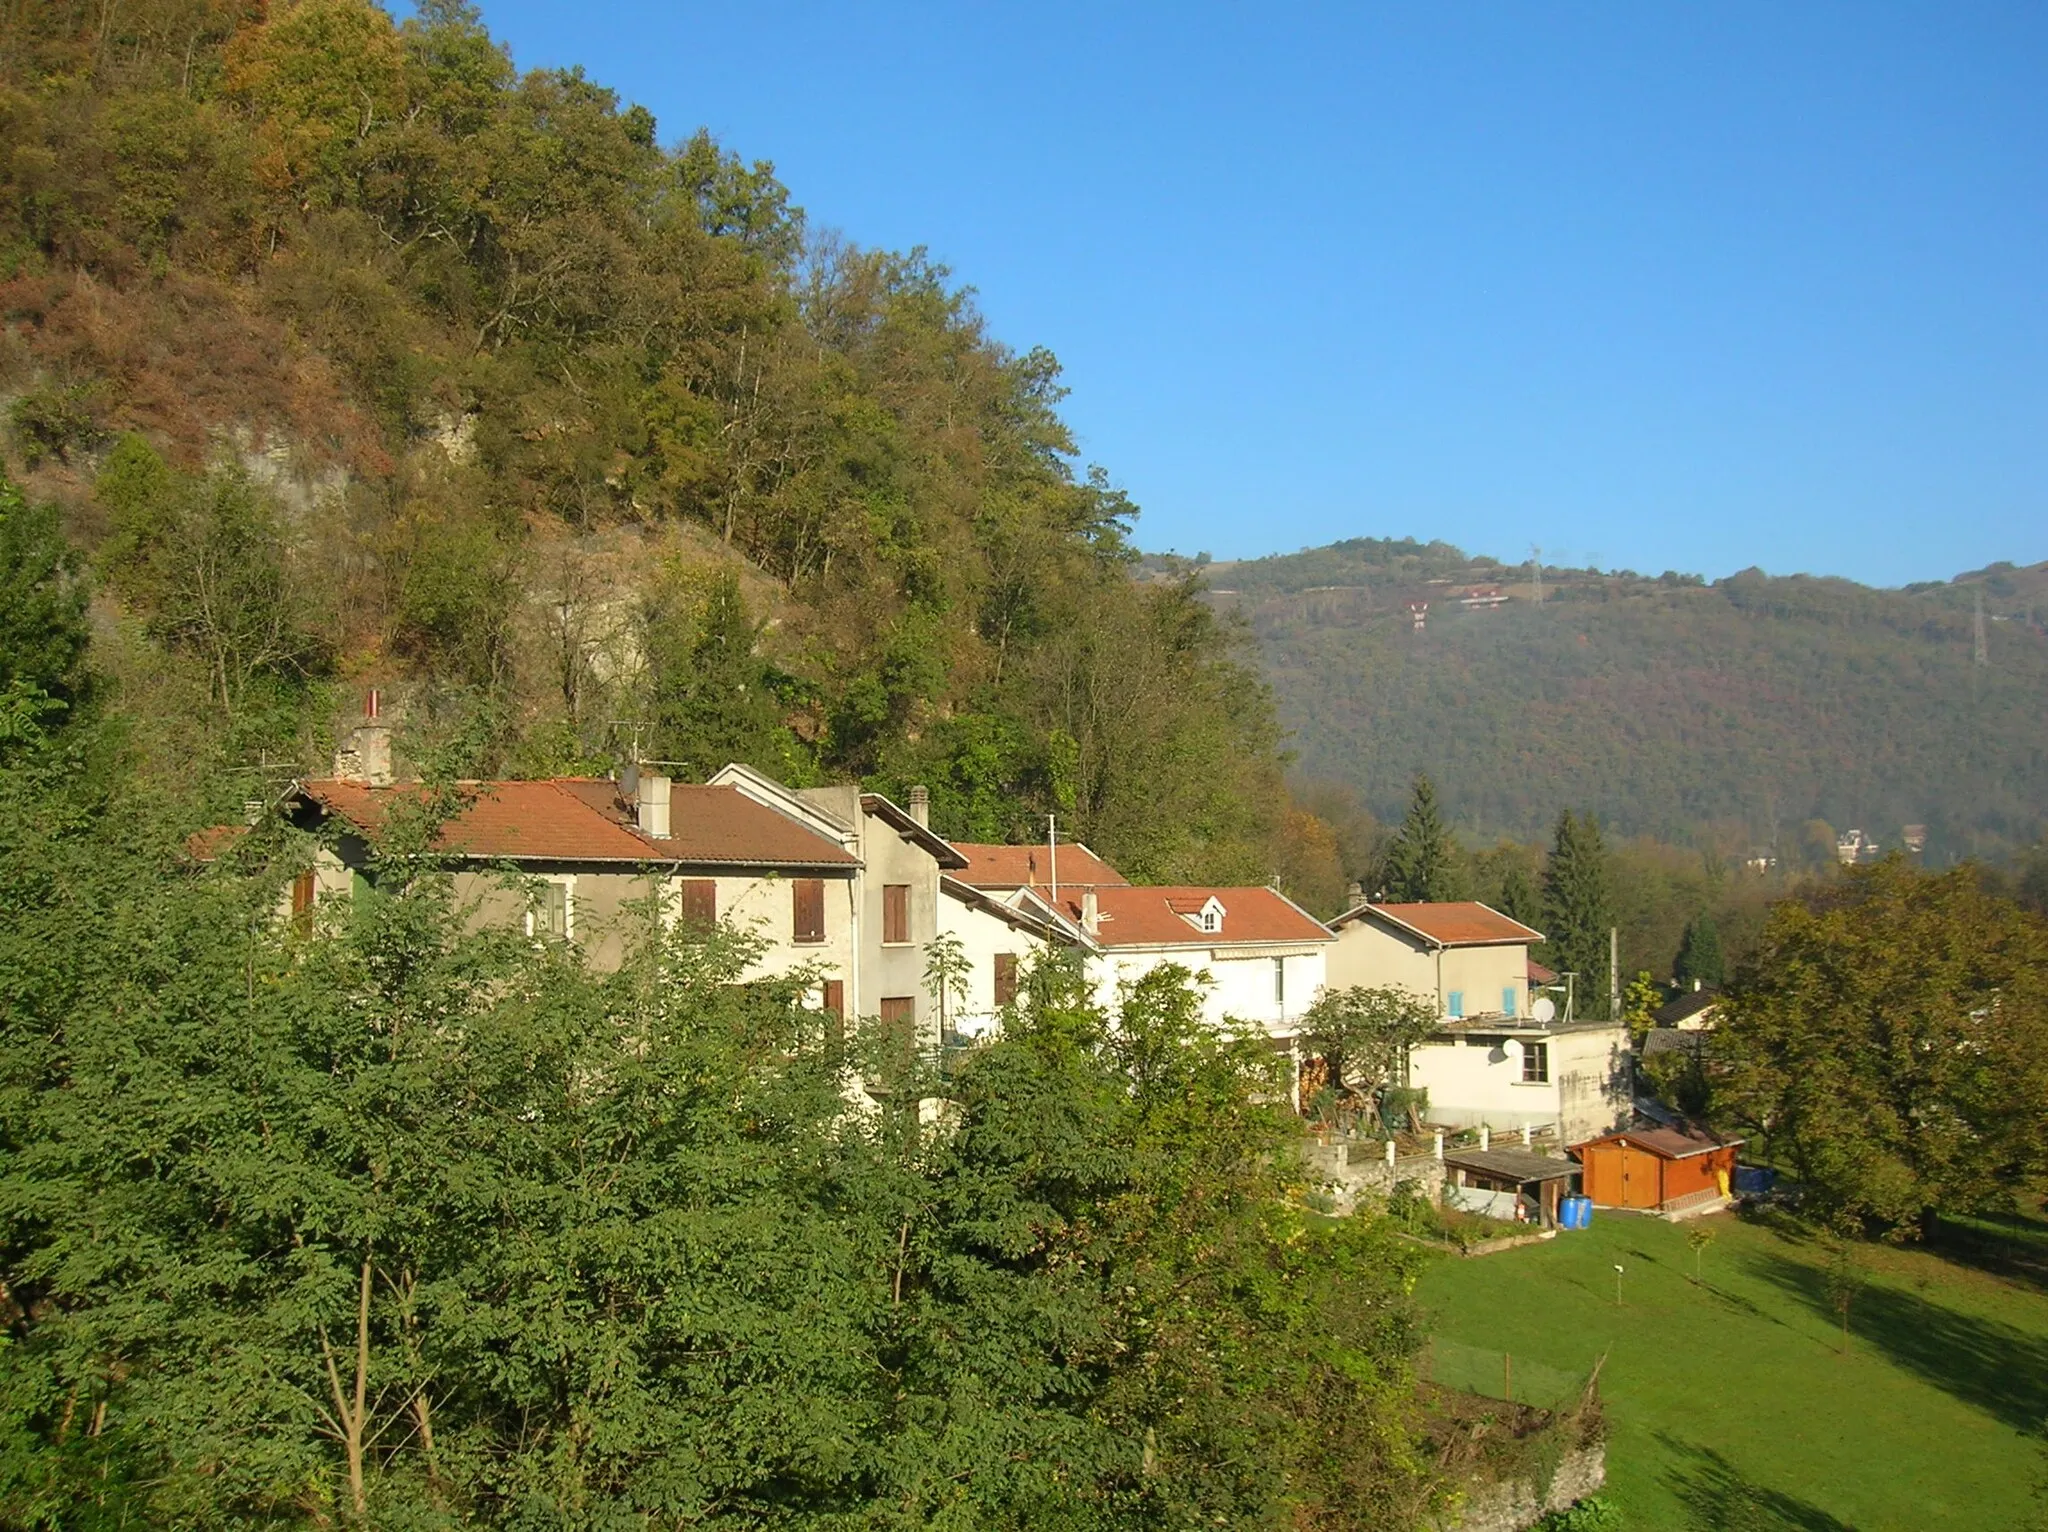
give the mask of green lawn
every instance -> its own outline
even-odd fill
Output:
[[[1610,1426],[1608,1493],[1635,1532],[1823,1532],[1953,1528],[1981,1532],[2048,1525],[2048,1504],[2035,1496],[2048,1471],[2040,1436],[2048,1411],[2048,1290],[2026,1275],[1995,1275],[1918,1250],[1861,1249],[1872,1275],[1853,1305],[1848,1351],[1822,1289],[1822,1253],[1804,1240],[1723,1214],[1705,1221],[1717,1237],[1704,1256],[1704,1286],[1694,1286],[1685,1226],[1601,1211],[1588,1231],[1562,1233],[1552,1242],[1479,1258],[1442,1257],[1429,1267],[1419,1290],[1449,1357],[1469,1368],[1475,1347],[1507,1350],[1532,1381],[1584,1374],[1605,1350],[1602,1390]],[[1622,1305],[1616,1306],[1615,1263],[1624,1265]]]

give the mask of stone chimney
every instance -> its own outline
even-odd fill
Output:
[[[920,827],[929,827],[929,815],[930,795],[927,787],[920,784],[910,787],[908,794],[908,813]]]
[[[1083,888],[1081,898],[1081,924],[1084,931],[1091,936],[1099,934],[1100,918],[1097,890],[1093,885]]]
[[[1353,881],[1347,885],[1345,897],[1347,909],[1355,908],[1364,902],[1364,892],[1361,882]]]
[[[393,781],[391,731],[381,718],[381,699],[379,691],[373,688],[366,693],[363,706],[363,721],[354,728],[333,757],[333,774],[337,779],[370,786],[388,786]]]
[[[666,839],[671,835],[671,778],[666,775],[649,773],[643,770],[639,773],[635,803],[637,824],[642,832],[653,838]]]

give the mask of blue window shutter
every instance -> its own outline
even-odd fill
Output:
[[[1451,991],[1448,1000],[1448,1014],[1453,1018],[1462,1018],[1464,1014],[1464,997],[1462,991]]]
[[[1503,988],[1502,1010],[1504,1015],[1511,1018],[1517,1016],[1517,991],[1512,985]]]

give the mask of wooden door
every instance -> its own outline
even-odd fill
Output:
[[[1618,1205],[1627,1208],[1653,1209],[1661,1203],[1660,1163],[1656,1156],[1624,1143],[1618,1156],[1621,1183]]]

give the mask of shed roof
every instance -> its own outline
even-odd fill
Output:
[[[1655,1021],[1661,1026],[1672,1026],[1714,1009],[1723,999],[1719,991],[1702,989],[1686,993],[1660,1007],[1653,1013]]]
[[[666,862],[824,870],[857,867],[859,859],[845,848],[731,788],[674,784],[671,789],[671,835],[658,838],[639,832],[612,782],[591,778],[562,778],[531,781],[481,781],[456,784],[457,806],[435,833],[434,849],[451,855],[485,860],[641,863]],[[301,783],[302,794],[374,838],[386,827],[393,809],[405,803],[426,804],[426,791],[416,785],[378,787],[324,778]]]
[[[1448,1165],[1522,1183],[1564,1179],[1579,1173],[1580,1167],[1571,1161],[1552,1158],[1525,1150],[1489,1148],[1485,1150],[1461,1149],[1446,1149],[1443,1158]]]
[[[1655,1127],[1646,1129],[1630,1128],[1616,1131],[1572,1147],[1573,1154],[1609,1143],[1625,1142],[1667,1159],[1688,1158],[1743,1144],[1746,1140],[1736,1137],[1722,1136],[1700,1128]]]
[[[1339,915],[1330,923],[1334,929],[1361,919],[1378,919],[1439,947],[1504,944],[1528,944],[1544,940],[1544,935],[1477,901],[1365,903]]]

